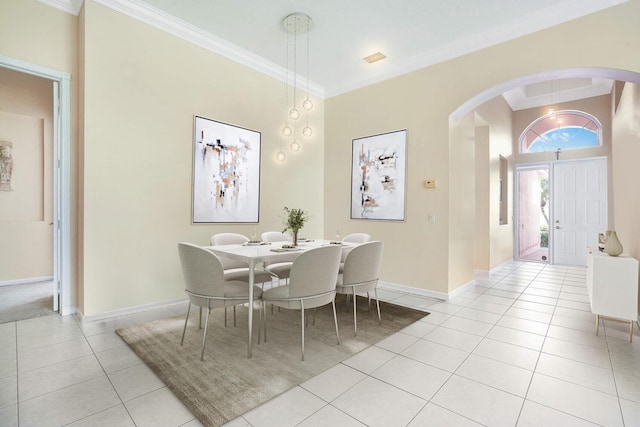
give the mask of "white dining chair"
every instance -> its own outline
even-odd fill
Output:
[[[342,240],[342,242],[359,243],[366,243],[370,241],[371,241],[371,237],[369,234],[365,233],[353,233],[346,235]]]
[[[187,294],[189,299],[189,304],[181,340],[181,346],[183,345],[191,307],[193,305],[206,309],[206,316],[203,335],[200,360],[204,360],[204,354],[208,328],[209,314],[213,308],[233,306],[249,303],[249,311],[254,309],[253,302],[249,301],[249,287],[241,281],[225,280],[223,268],[219,258],[211,252],[199,246],[184,242],[177,244]],[[254,286],[254,301],[259,299],[262,294],[262,288]]]
[[[263,306],[260,313],[263,317],[261,321],[263,328],[265,344],[267,340],[265,308],[265,304],[269,303],[287,309],[301,310],[301,340],[302,358],[304,362],[305,352],[305,310],[319,307],[332,303],[337,342],[338,346],[340,344],[335,303],[336,284],[341,248],[337,246],[323,246],[301,253],[293,262],[288,284],[267,290],[262,295]]]
[[[283,257],[278,262],[272,263],[265,262],[264,265],[265,270],[275,275],[280,279],[284,279],[286,284],[289,278],[292,263],[298,254],[292,254],[289,256]],[[262,233],[261,238],[263,242],[289,242],[290,238],[282,232],[274,231],[270,231]]]
[[[219,257],[223,267],[225,280],[230,281],[234,280],[244,282],[249,284],[250,278],[249,264],[245,261],[237,260],[225,257]],[[211,236],[210,240],[211,246],[229,245],[236,244],[246,244],[249,240],[246,236],[236,233],[218,233]],[[254,269],[254,283],[260,283],[264,289],[264,283],[270,283],[278,277],[269,272],[262,269]],[[236,326],[236,310],[234,306],[234,326]],[[225,312],[225,327],[226,325],[226,310]]]
[[[373,241],[354,247],[349,253],[346,258],[343,271],[339,276],[336,288],[337,293],[344,294],[353,298],[353,308],[354,336],[357,335],[357,294],[366,293],[370,304],[370,297],[369,292],[373,290],[377,309],[378,319],[381,324],[381,319],[379,301],[377,295],[377,289],[378,277],[383,251],[383,242],[379,241]]]

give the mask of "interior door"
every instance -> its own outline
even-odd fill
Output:
[[[552,240],[552,255],[554,264],[586,266],[586,247],[598,245],[598,234],[607,230],[607,163],[605,158],[597,158],[577,161],[557,162],[552,165],[552,207],[553,215]]]

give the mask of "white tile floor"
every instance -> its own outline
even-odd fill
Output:
[[[633,344],[628,342],[628,324],[605,320],[600,336],[595,336],[595,323],[586,299],[584,269],[549,266],[532,263],[509,263],[496,271],[478,276],[473,286],[448,302],[380,289],[381,299],[426,310],[432,314],[321,374],[230,422],[227,426],[481,426],[640,426],[640,334],[636,331]],[[80,323],[73,317],[48,316],[24,321],[0,324],[0,426],[196,426],[201,425],[113,331],[122,326],[183,313],[183,304],[100,322]]]

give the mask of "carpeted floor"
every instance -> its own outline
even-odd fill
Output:
[[[382,324],[378,324],[374,304],[369,314],[365,300],[359,300],[358,319],[358,335],[354,337],[352,311],[346,312],[344,297],[338,295],[338,320],[341,344],[337,346],[331,304],[318,309],[315,325],[311,324],[311,317],[305,332],[305,362],[301,361],[300,336],[300,312],[295,310],[281,310],[267,315],[267,343],[257,344],[257,309],[255,313],[253,358],[247,359],[246,320],[247,308],[238,307],[237,327],[232,327],[231,310],[229,310],[229,327],[224,328],[223,309],[212,310],[204,362],[199,360],[203,332],[197,328],[197,311],[193,311],[187,329],[184,347],[179,346],[185,316],[160,320],[117,330],[119,334],[205,426],[221,425],[266,401],[288,390],[427,315],[429,313],[381,302]]]
[[[0,286],[0,323],[22,320],[47,315],[53,314],[53,281],[29,283],[16,285]]]

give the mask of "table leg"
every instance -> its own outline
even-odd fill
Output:
[[[253,309],[254,301],[253,303],[254,293],[254,274],[255,260],[250,258],[249,263],[249,293],[248,316],[248,358],[252,358],[252,331],[253,313]]]

